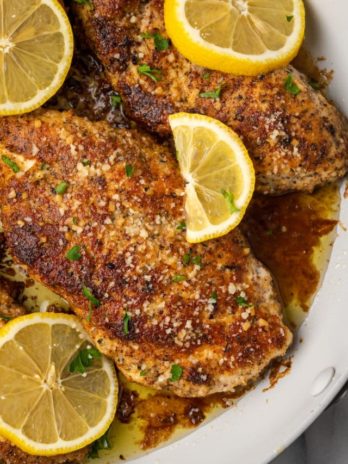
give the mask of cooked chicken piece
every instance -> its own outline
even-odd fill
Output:
[[[195,245],[187,243],[181,224],[184,218],[184,185],[175,160],[166,146],[157,144],[150,136],[134,130],[113,130],[105,123],[92,123],[69,113],[39,112],[28,116],[2,118],[0,130],[0,148],[12,161],[0,164],[1,219],[11,255],[19,262],[27,266],[31,277],[41,281],[68,300],[101,351],[115,360],[118,367],[130,380],[159,389],[165,388],[181,396],[201,396],[221,391],[228,391],[258,377],[271,360],[285,353],[292,339],[290,332],[282,321],[281,308],[270,274],[253,256],[247,242],[238,230],[222,238]],[[82,259],[70,260],[66,253],[75,246]],[[21,171],[15,175],[10,163],[15,162]]]
[[[173,46],[161,51],[156,50],[154,32],[166,38],[163,16],[163,0],[142,1],[138,0],[93,0],[93,7],[73,2],[75,10],[82,21],[89,42],[105,67],[109,79],[115,89],[121,94],[124,106],[129,116],[150,130],[163,135],[169,134],[168,115],[180,111],[203,113],[220,120],[236,131],[243,139],[254,162],[257,175],[257,190],[264,193],[278,194],[290,191],[311,191],[315,188],[344,176],[348,168],[348,141],[346,121],[321,93],[311,88],[306,77],[291,66],[257,77],[240,77],[207,70],[192,64],[175,50]],[[302,92],[296,96],[284,87],[289,74]],[[221,91],[220,98],[204,98],[201,93]],[[142,74],[139,64],[151,67],[150,73]],[[160,43],[156,48],[164,48]]]
[[[86,462],[88,452],[88,448],[82,449],[69,454],[51,457],[46,457],[30,455],[22,451],[18,448],[12,445],[8,441],[4,440],[0,436],[0,463],[3,464],[82,464]]]
[[[15,282],[6,279],[0,276],[0,328],[9,320],[22,315],[26,313],[24,308],[18,304],[18,299],[23,289],[23,283]],[[0,233],[0,264],[5,254],[5,242],[4,237],[2,233]],[[1,457],[1,451],[0,453],[0,459]]]

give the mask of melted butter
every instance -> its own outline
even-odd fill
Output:
[[[339,214],[340,198],[338,185],[334,184],[323,188],[311,195],[302,193],[291,194],[280,197],[256,197],[251,204],[243,225],[244,231],[248,237],[255,254],[272,272],[278,285],[284,304],[287,318],[294,326],[298,326],[306,316],[327,267],[335,237],[335,228]]]

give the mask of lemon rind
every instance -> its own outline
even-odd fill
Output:
[[[106,372],[109,378],[111,391],[107,399],[108,404],[106,418],[95,426],[89,429],[89,433],[82,439],[77,439],[69,441],[59,439],[56,443],[44,444],[40,444],[23,436],[20,430],[8,425],[0,418],[0,435],[11,442],[23,451],[31,455],[44,456],[53,456],[72,452],[87,446],[102,436],[108,429],[112,423],[116,414],[118,395],[118,382],[116,373],[112,361],[103,356],[102,358],[103,364],[101,368]],[[21,316],[9,322],[0,329],[0,349],[3,344],[12,339],[15,334],[24,327],[35,323],[42,322],[52,325],[59,323],[70,325],[74,324],[77,329],[86,336],[86,340],[90,340],[79,320],[75,316],[51,313],[34,313],[29,315]]]
[[[58,71],[50,85],[44,89],[38,91],[38,93],[31,99],[25,102],[7,102],[0,105],[0,116],[5,116],[28,113],[37,109],[41,106],[53,96],[54,96],[64,83],[70,69],[73,57],[74,45],[74,38],[72,28],[68,17],[62,5],[56,0],[41,0],[41,3],[50,7],[55,12],[60,25],[60,29],[65,39],[64,43],[66,48],[63,63],[58,66]]]
[[[302,0],[294,0],[294,9],[293,14],[295,18],[295,28],[286,44],[282,49],[275,51],[269,50],[262,54],[250,56],[206,42],[200,36],[198,31],[191,26],[186,18],[184,11],[186,0],[165,0],[164,11],[165,24],[167,32],[178,51],[193,63],[200,66],[215,70],[238,75],[243,75],[252,76],[271,71],[288,64],[295,58],[303,42],[305,30],[305,8]]]
[[[237,200],[236,204],[240,209],[240,211],[231,215],[226,221],[218,225],[211,225],[198,232],[187,229],[186,234],[186,238],[189,243],[197,243],[221,237],[225,235],[237,227],[243,219],[247,208],[251,200],[255,187],[255,172],[252,161],[244,144],[237,134],[231,129],[221,122],[213,118],[203,115],[188,113],[177,113],[169,116],[169,123],[173,131],[177,127],[183,125],[195,127],[204,127],[212,129],[212,126],[218,129],[218,132],[222,139],[231,145],[238,153],[243,154],[238,158],[243,160],[245,167],[249,171],[248,184],[245,189],[245,195]]]

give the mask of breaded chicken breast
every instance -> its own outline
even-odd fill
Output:
[[[30,455],[22,451],[18,448],[14,446],[6,440],[3,440],[0,436],[0,463],[3,464],[82,464],[87,461],[88,447],[65,455],[53,456],[49,457],[39,456]]]
[[[230,391],[257,378],[271,360],[285,353],[292,339],[291,333],[282,320],[281,306],[269,272],[255,258],[241,232],[236,230],[224,237],[201,244],[191,245],[185,240],[184,223],[184,185],[176,161],[165,145],[160,145],[150,136],[135,130],[112,129],[105,123],[92,123],[69,113],[35,112],[27,116],[2,118],[0,130],[0,150],[6,157],[0,163],[1,218],[10,253],[20,263],[26,265],[32,278],[39,280],[68,300],[101,351],[114,359],[118,367],[130,380],[159,389],[167,389],[180,396],[203,396],[216,392]]]
[[[291,66],[257,77],[240,77],[204,69],[194,65],[182,56],[170,43],[162,42],[167,38],[163,17],[163,0],[92,0],[91,5],[81,2],[74,3],[74,8],[84,28],[88,41],[104,66],[110,82],[122,97],[124,107],[128,115],[156,134],[169,135],[168,115],[180,111],[200,113],[219,119],[237,132],[245,143],[253,160],[257,177],[257,191],[269,194],[279,194],[291,191],[308,191],[344,176],[348,167],[348,141],[346,120],[324,96],[310,86],[307,78]],[[296,95],[285,85],[288,79],[298,87],[300,93]]]

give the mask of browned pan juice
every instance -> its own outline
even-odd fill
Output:
[[[243,229],[249,239],[256,256],[270,268],[277,282],[289,323],[294,327],[301,323],[310,307],[313,298],[319,286],[327,265],[334,240],[340,201],[338,186],[332,185],[319,190],[312,195],[304,194],[291,194],[277,198],[255,197],[243,222]],[[94,462],[112,463],[124,461],[139,455],[167,441],[176,439],[235,403],[246,389],[230,394],[223,394],[201,399],[184,399],[150,389],[128,382],[120,375],[121,393],[117,417],[109,432],[112,450],[100,452],[101,460]],[[80,115],[95,120],[105,119],[114,127],[129,127],[134,124],[125,118],[122,107],[112,97],[117,95],[105,80],[102,67],[87,50],[80,48],[76,53],[73,67],[63,88],[47,106],[59,109],[73,109]],[[55,311],[59,307],[66,311],[68,304],[40,285],[29,281],[25,292],[24,303],[29,310],[44,310],[52,304]],[[312,61],[306,57],[301,59],[302,70],[308,62],[311,76],[322,83],[314,70]],[[26,281],[27,277],[21,272],[15,274],[4,267],[1,272],[9,277]],[[77,49],[80,42],[77,33]]]

